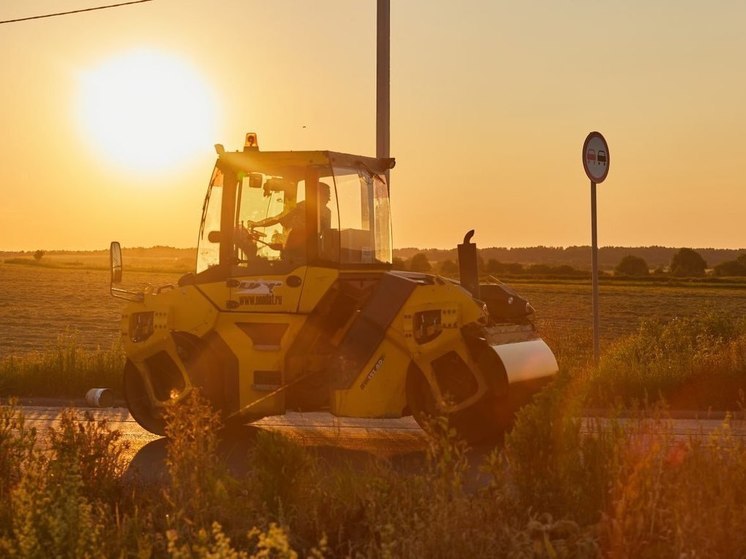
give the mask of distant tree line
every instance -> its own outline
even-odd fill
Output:
[[[574,277],[579,278],[590,277],[590,272],[583,270],[579,270],[567,265],[552,266],[544,264],[535,264],[525,265],[518,263],[503,263],[493,259],[486,261],[480,256],[478,267],[482,274],[493,274],[500,277],[511,276],[547,276]],[[439,262],[431,262],[425,253],[420,252],[413,255],[410,259],[394,258],[393,265],[394,269],[427,273],[436,273],[449,277],[456,277],[459,273],[459,267],[458,262],[451,259],[447,259]]]
[[[746,277],[746,250],[674,248],[652,246],[635,248],[603,247],[599,249],[599,264],[601,272],[619,277],[671,276],[680,277],[703,277],[708,274],[717,277]],[[500,277],[523,276],[569,277],[579,278],[590,277],[591,248],[586,246],[561,248],[539,246],[524,248],[487,248],[478,250],[479,268],[482,273]],[[458,259],[456,250],[403,248],[394,250],[394,269],[436,273],[450,277],[458,277]],[[151,247],[127,247],[127,256],[143,256],[194,257],[196,248],[176,248],[158,245]],[[45,250],[38,249],[34,251],[0,251],[0,258],[7,262],[9,258],[31,255],[37,263],[48,255],[103,253],[107,250],[89,251]]]
[[[624,254],[613,268],[613,276],[639,278],[651,275],[681,277],[704,277],[708,272],[708,264],[704,257],[696,250],[689,248],[681,248],[672,252],[671,257],[667,264],[653,269],[645,259],[633,254]],[[591,275],[588,269],[579,269],[566,264],[554,265],[542,263],[526,264],[515,262],[502,262],[494,258],[485,259],[486,249],[478,252],[479,269],[482,274],[490,274],[500,277],[514,277],[518,276],[545,277],[586,278]],[[431,251],[414,252],[408,260],[399,256],[394,258],[394,269],[427,273],[431,272],[450,277],[458,277],[459,270],[457,259],[447,258],[437,261],[430,258]],[[746,276],[746,253],[738,255],[735,259],[719,263],[711,270],[711,275],[720,277],[739,276]]]
[[[589,271],[591,264],[591,246],[554,247],[537,246],[520,248],[502,248],[498,247],[480,248],[479,252],[485,262],[493,259],[502,263],[519,263],[526,267],[536,263],[555,267],[565,265],[576,269]],[[650,270],[669,270],[674,255],[681,249],[661,246],[635,247],[612,247],[599,247],[599,267],[603,270],[612,271],[626,255],[631,255],[641,258],[647,263]],[[394,249],[394,255],[403,261],[411,259],[416,253],[424,253],[431,264],[449,260],[457,261],[457,249],[423,249],[411,248]],[[746,250],[703,248],[692,248],[708,263],[708,267],[715,268],[722,263],[736,261]]]

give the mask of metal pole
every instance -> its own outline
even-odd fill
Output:
[[[377,0],[377,92],[376,115],[376,157],[381,158],[390,158],[390,0]],[[390,186],[389,172],[387,170],[386,179]]]
[[[594,363],[598,365],[600,357],[600,344],[599,340],[600,320],[599,308],[598,261],[597,228],[596,189],[596,183],[591,181],[591,217],[592,239],[592,301],[593,323],[593,347]]]

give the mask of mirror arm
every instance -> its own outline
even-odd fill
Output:
[[[113,297],[135,302],[142,302],[144,299],[144,293],[140,292],[132,291],[125,289],[115,287],[112,285],[110,289],[110,292]]]

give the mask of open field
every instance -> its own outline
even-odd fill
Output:
[[[111,347],[118,339],[119,318],[123,302],[109,295],[109,274],[107,270],[55,268],[43,266],[11,264],[0,264],[0,323],[2,327],[0,334],[0,356],[44,350],[54,346],[60,335],[74,336],[81,347],[90,349]],[[125,282],[139,285],[149,283],[156,284],[175,283],[181,273],[151,273],[131,271],[126,273]]]
[[[610,282],[605,284],[602,280],[600,287],[601,340],[608,342],[636,331],[642,320],[657,319],[667,320],[676,317],[695,317],[711,313],[722,314],[728,317],[746,317],[746,289],[735,285],[718,286],[706,284],[686,284],[670,285]],[[536,309],[536,316],[539,327],[551,325],[553,329],[590,332],[592,328],[591,291],[590,282],[527,283],[512,283],[514,289],[529,300]]]
[[[55,345],[60,334],[74,335],[78,344],[86,349],[109,348],[118,339],[118,321],[123,302],[110,296],[105,254],[81,269],[76,266],[51,267],[44,265],[0,263],[0,357],[12,354],[46,350]],[[686,284],[673,286],[656,284],[621,284],[617,281],[601,285],[600,294],[602,339],[607,342],[636,331],[641,320],[655,318],[691,317],[709,313],[721,313],[731,317],[746,316],[746,289],[733,285]],[[591,288],[589,282],[515,282],[512,286],[536,307],[537,324],[551,338],[553,332],[578,332],[589,335],[591,327]],[[174,263],[171,259],[142,261],[125,255],[125,282],[134,285],[175,283],[183,272],[144,272],[145,265],[161,271]]]
[[[91,251],[43,251],[43,256],[37,260],[32,252],[18,252],[0,251],[0,263],[7,263],[43,267],[74,269],[82,270],[87,269],[94,269],[107,270],[109,265],[109,250],[104,250]],[[134,271],[148,271],[179,272],[184,273],[193,269],[196,256],[196,249],[181,249],[170,247],[156,247],[146,248],[137,247],[124,249],[127,268]]]

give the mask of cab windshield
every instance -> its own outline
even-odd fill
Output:
[[[197,273],[222,265],[228,253],[231,275],[262,273],[284,273],[306,264],[336,267],[380,266],[391,264],[392,248],[388,188],[384,176],[374,173],[363,167],[326,167],[301,176],[297,173],[276,174],[244,169],[234,175],[222,172],[218,165],[213,172],[204,205],[198,243]],[[233,216],[229,224],[225,216],[226,212]],[[220,246],[230,242],[230,253],[226,247]],[[226,176],[231,185],[225,186]]]

